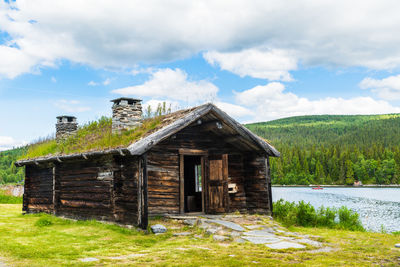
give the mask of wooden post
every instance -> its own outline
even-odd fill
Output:
[[[223,154],[222,157],[222,172],[224,182],[223,184],[224,200],[225,208],[225,212],[229,212],[230,208],[229,207],[229,202],[228,183],[228,154]]]
[[[184,207],[184,155],[182,154],[179,155],[180,159],[180,166],[179,164],[180,172],[180,179],[179,177],[180,185],[180,191],[179,189],[180,195],[180,201],[179,199],[180,207],[180,213],[182,214],[185,212]]]
[[[147,163],[147,154],[145,154],[142,156],[143,164],[143,175],[142,194],[143,199],[142,216],[142,226],[141,224],[142,229],[147,229],[148,223],[148,191],[148,182]]]
[[[265,164],[266,172],[266,177],[268,189],[267,190],[269,191],[267,191],[269,195],[268,197],[269,201],[269,207],[271,215],[272,217],[273,215],[273,208],[272,195],[271,180],[270,173],[270,169],[269,156],[266,156]]]

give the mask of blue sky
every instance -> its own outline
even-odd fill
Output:
[[[82,2],[40,0],[0,1],[0,150],[31,142],[54,133],[55,117],[63,114],[76,116],[81,124],[111,113],[111,99],[123,96],[142,98],[144,105],[153,105],[166,100],[175,110],[208,102],[212,102],[241,122],[265,121],[290,116],[314,114],[367,114],[400,113],[400,34],[399,2],[395,1],[264,1],[171,1],[98,1],[90,0]]]

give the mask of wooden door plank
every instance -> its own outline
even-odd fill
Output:
[[[182,154],[180,154],[180,166],[179,164],[180,172],[180,208],[180,213],[182,214],[185,212],[184,207],[184,155]]]

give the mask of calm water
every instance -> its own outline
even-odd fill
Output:
[[[273,202],[281,198],[288,201],[298,201],[303,200],[310,203],[317,208],[322,205],[326,207],[339,207],[344,205],[358,213],[363,224],[368,230],[380,232],[382,225],[387,232],[400,231],[400,188],[325,188],[322,190],[313,190],[309,187],[272,187]]]

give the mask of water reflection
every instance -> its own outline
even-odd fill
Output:
[[[330,207],[336,207],[345,206],[359,213],[361,221],[367,230],[379,232],[383,229],[389,232],[400,231],[400,188],[325,188],[322,190],[313,190],[309,187],[272,187],[273,199],[274,202],[282,198],[288,201],[298,201],[303,200],[310,203],[317,208],[321,206]]]

